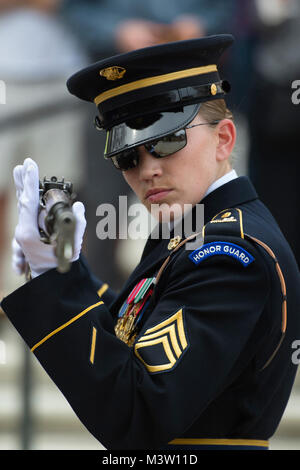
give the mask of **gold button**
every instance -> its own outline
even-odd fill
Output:
[[[217,94],[217,86],[214,84],[212,84],[211,87],[211,95],[213,95],[213,96]]]
[[[173,238],[169,241],[168,248],[168,250],[172,250],[173,249],[180,243],[181,239],[181,237],[179,236],[177,236]]]

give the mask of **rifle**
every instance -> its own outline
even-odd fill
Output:
[[[57,259],[58,264],[57,269],[61,274],[69,271],[74,251],[74,240],[76,224],[76,219],[72,211],[72,202],[75,197],[73,190],[73,186],[71,182],[65,182],[63,177],[60,181],[56,176],[52,176],[49,180],[45,176],[43,180],[39,182],[39,195],[40,199],[39,204],[38,224],[41,241],[47,244],[52,244],[54,247],[54,253]]]

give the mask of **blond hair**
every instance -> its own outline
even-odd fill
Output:
[[[224,119],[229,119],[234,121],[233,113],[228,109],[226,103],[224,99],[217,99],[219,100],[214,100],[203,102],[199,110],[199,115],[207,122],[211,124],[209,124],[212,128],[220,121]],[[236,156],[232,153],[228,160],[231,167],[233,167]]]
[[[199,114],[206,120],[204,121],[210,122],[219,121],[223,119],[229,119],[234,120],[232,112],[228,109],[226,103],[224,99],[217,99],[219,100],[214,100],[203,102],[199,110]]]

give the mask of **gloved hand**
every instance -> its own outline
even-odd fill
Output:
[[[27,158],[23,165],[19,165],[14,168],[13,174],[16,190],[18,209],[18,222],[15,231],[15,235],[12,244],[13,253],[12,258],[13,269],[19,274],[25,273],[26,263],[30,266],[31,276],[33,278],[53,268],[57,267],[57,261],[54,252],[53,246],[46,244],[41,241],[37,222],[39,203],[39,172],[37,164],[32,159]],[[84,205],[80,202],[75,202],[72,207],[73,212],[76,218],[76,227],[74,245],[74,254],[71,262],[75,261],[79,258],[86,224]]]

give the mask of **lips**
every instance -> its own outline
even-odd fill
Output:
[[[146,199],[151,202],[157,201],[163,198],[172,191],[172,189],[166,188],[153,188],[146,193],[145,199]]]

